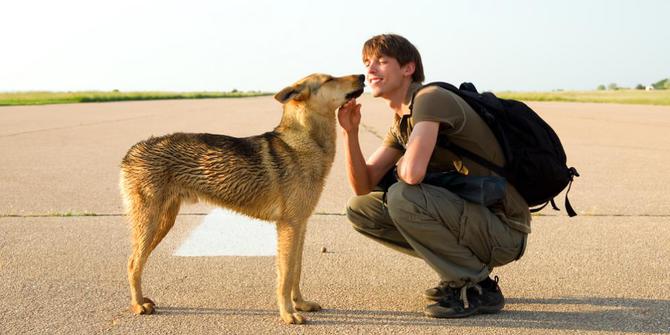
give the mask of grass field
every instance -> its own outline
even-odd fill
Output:
[[[68,103],[102,102],[121,101],[148,100],[173,99],[230,98],[260,96],[273,94],[264,92],[120,92],[116,91],[112,92],[92,91],[90,92],[20,92],[0,93],[0,106],[34,105]],[[502,98],[530,101],[588,102],[605,103],[660,105],[670,105],[670,90],[656,90],[652,91],[636,90],[596,91],[566,91],[544,92],[514,92],[504,91],[495,94]]]
[[[548,101],[571,102],[585,102],[608,103],[631,104],[660,105],[670,105],[670,90],[657,90],[647,91],[641,90],[623,90],[585,91],[566,91],[544,92],[496,92],[497,97],[526,101]]]
[[[99,102],[124,101],[151,100],[174,99],[192,99],[215,98],[235,98],[268,95],[271,93],[259,92],[239,92],[235,91],[231,92],[124,92],[114,91],[106,92],[102,91],[62,92],[36,92],[10,92],[4,93],[0,92],[0,106],[36,105],[51,104],[74,103]]]

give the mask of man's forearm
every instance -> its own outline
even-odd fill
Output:
[[[357,131],[345,132],[344,131],[345,147],[345,153],[346,167],[349,183],[353,190],[358,195],[363,195],[370,192],[370,185],[366,162],[361,150]]]

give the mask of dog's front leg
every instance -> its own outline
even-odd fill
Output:
[[[299,229],[299,235],[298,239],[299,243],[297,253],[296,255],[297,259],[295,262],[295,269],[293,270],[294,280],[293,278],[292,296],[293,304],[296,310],[308,312],[321,310],[321,307],[318,303],[304,300],[301,293],[300,288],[301,275],[302,261],[303,249],[306,232],[307,220],[300,222]]]
[[[301,324],[306,321],[304,317],[294,309],[291,299],[291,292],[293,287],[295,264],[298,258],[296,256],[298,252],[300,232],[299,224],[295,222],[281,220],[277,222],[278,250],[276,262],[277,266],[277,276],[278,280],[277,291],[278,305],[281,318],[288,324]]]

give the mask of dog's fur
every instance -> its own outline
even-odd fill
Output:
[[[278,276],[277,294],[280,316],[287,323],[302,323],[306,320],[298,311],[315,311],[322,308],[316,303],[304,300],[300,292],[301,260],[307,220],[314,210],[334,159],[336,139],[336,109],[352,98],[359,96],[363,90],[364,76],[356,75],[336,78],[322,74],[313,74],[280,91],[274,97],[283,104],[283,113],[280,124],[271,132],[245,138],[237,138],[223,135],[178,133],[139,142],[130,149],[121,162],[120,186],[131,226],[132,236],[132,254],[129,259],[128,270],[131,298],[131,311],[137,314],[150,314],[154,312],[154,302],[142,294],[141,275],[147,258],[173,226],[182,201],[204,201],[264,220],[276,222],[278,238],[277,270]]]

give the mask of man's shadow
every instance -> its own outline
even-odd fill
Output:
[[[479,327],[486,328],[497,327],[506,328],[589,331],[607,331],[623,333],[633,332],[648,333],[670,333],[670,300],[577,297],[573,298],[554,298],[542,299],[520,298],[507,298],[506,309],[497,314],[487,315],[479,315],[464,319],[435,319],[426,317],[420,312],[369,310],[326,309],[321,311],[307,314],[310,324],[327,326],[358,325],[384,325],[440,327]],[[158,313],[164,315],[228,315],[251,316],[278,316],[277,309],[212,309],[169,307],[159,308]],[[528,305],[521,309],[513,305]]]

